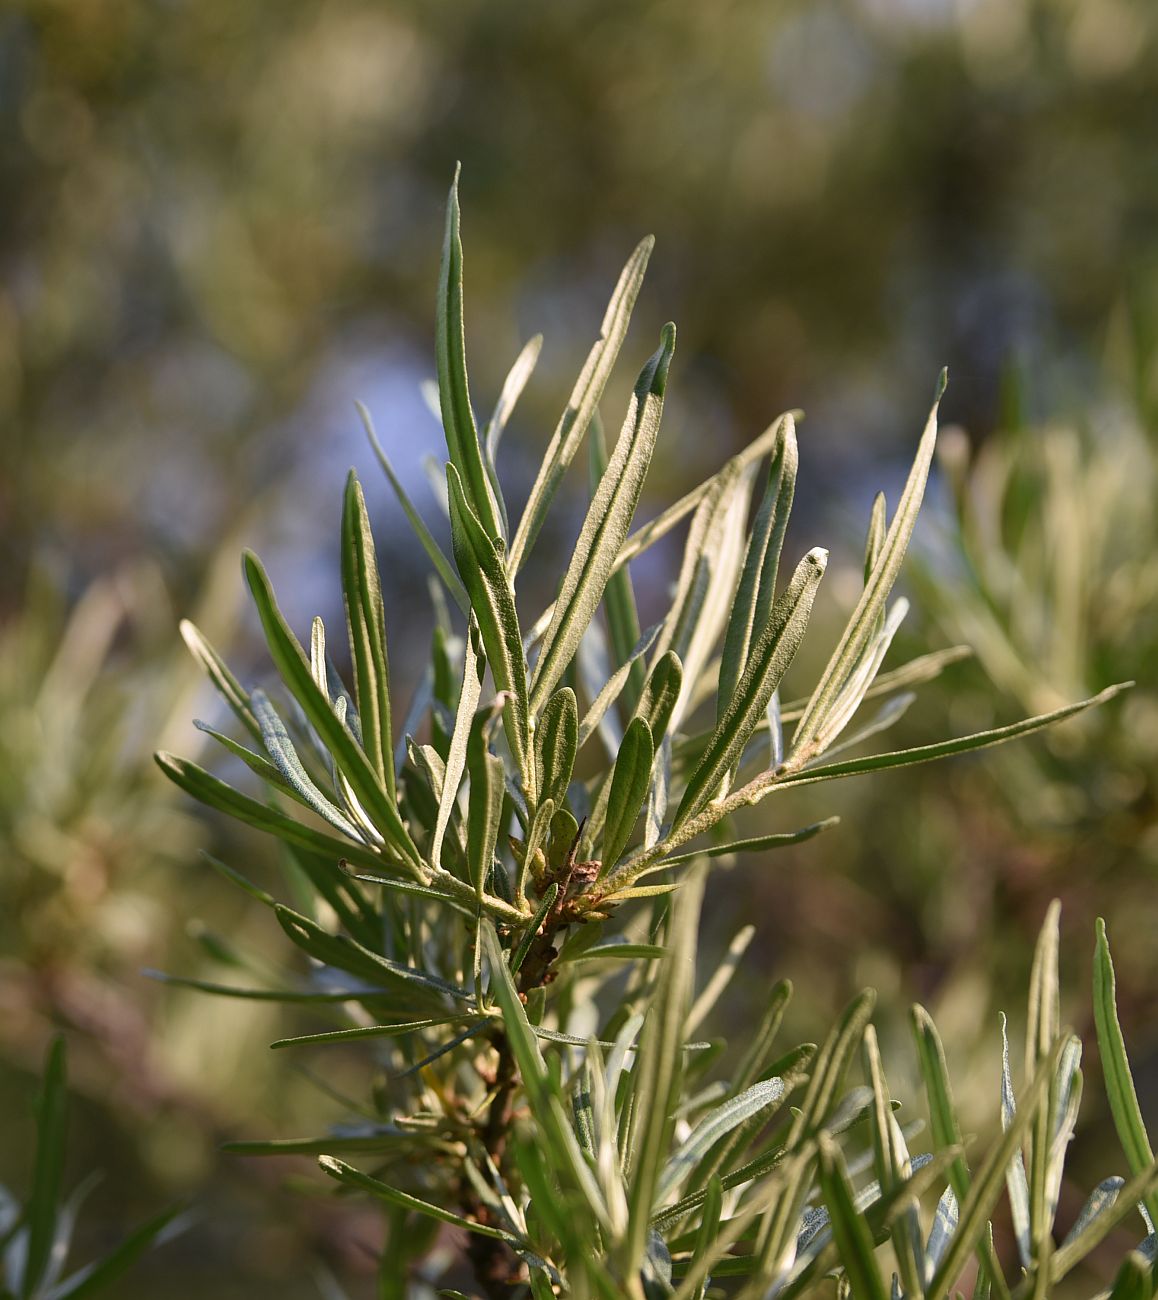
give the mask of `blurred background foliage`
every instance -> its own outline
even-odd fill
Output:
[[[280,868],[255,841],[204,823],[147,763],[155,744],[195,752],[186,718],[210,706],[175,634],[176,616],[189,612],[246,672],[261,674],[234,564],[241,543],[261,545],[296,623],[336,611],[335,525],[346,466],[359,465],[380,537],[396,677],[413,681],[430,640],[423,564],[361,438],[352,400],[364,399],[411,494],[426,492],[421,460],[442,438],[419,393],[433,366],[433,311],[443,203],[455,160],[462,159],[468,340],[476,398],[485,409],[526,337],[546,334],[540,365],[503,448],[517,482],[521,447],[545,442],[625,255],[644,232],[659,241],[631,335],[640,360],[663,319],[677,320],[682,342],[644,512],[700,479],[786,407],[805,407],[795,546],[833,545],[828,611],[833,625],[855,597],[861,531],[876,487],[896,490],[939,366],[951,366],[939,484],[905,580],[916,604],[899,654],[966,640],[977,654],[930,688],[902,724],[910,741],[991,724],[1136,676],[1140,688],[1122,704],[1001,755],[849,785],[817,807],[795,794],[789,820],[840,811],[845,827],[768,866],[747,862],[717,877],[711,940],[757,918],[761,968],[796,980],[795,1028],[806,1037],[859,982],[877,983],[897,1019],[915,996],[929,1004],[962,1063],[977,1059],[979,1117],[995,1070],[997,1004],[1020,1007],[1031,942],[1050,896],[1064,897],[1071,1017],[1086,1030],[1091,916],[1106,913],[1118,956],[1119,996],[1151,1116],[1158,1087],[1156,899],[1158,271],[1158,9],[1148,0],[677,0],[423,3],[11,0],[0,6],[0,526],[0,1095],[12,1134],[0,1164],[26,1159],[30,1082],[53,1025],[67,1026],[80,1105],[72,1160],[109,1171],[89,1220],[110,1240],[161,1198],[189,1198],[200,1217],[124,1286],[123,1295],[316,1296],[321,1262],[361,1295],[374,1222],[280,1190],[295,1170],[219,1157],[220,1138],[310,1132],[342,1111],[328,1092],[267,1058],[274,1012],[157,989],[139,973],[149,965],[213,978],[236,944],[277,953],[279,941],[196,856],[204,847],[270,881]],[[1090,1113],[1076,1175],[1097,1175],[1105,1117]],[[362,1088],[366,1063],[351,1054],[324,1088]],[[679,556],[675,541],[636,584],[664,584]],[[553,582],[547,538],[527,581]],[[618,411],[634,367],[627,363],[607,406]]]

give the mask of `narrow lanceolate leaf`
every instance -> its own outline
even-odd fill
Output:
[[[1037,942],[1031,976],[1027,1021],[1025,1069],[1027,1079],[1031,1079],[1044,1062],[1060,1031],[1058,958],[1060,903],[1054,899],[1050,905]],[[1053,1244],[1051,1235],[1053,1208],[1050,1204],[1049,1178],[1055,1123],[1054,1111],[1058,1101],[1058,1084],[1051,1081],[1049,1104],[1040,1108],[1034,1122],[1029,1147],[1029,1175],[1028,1182],[1031,1250],[1035,1268],[1043,1269]]]
[[[794,420],[790,414],[781,418],[771,462],[766,490],[750,534],[739,585],[729,618],[724,640],[718,688],[717,722],[725,715],[746,665],[752,647],[769,619],[774,601],[779,562],[794,493],[798,461]]]
[[[537,725],[535,736],[535,761],[537,777],[537,791],[539,799],[551,799],[557,808],[562,806],[571,777],[578,747],[578,712],[575,692],[568,687],[563,687],[552,696]]]
[[[716,1143],[739,1126],[754,1120],[777,1105],[785,1095],[784,1081],[778,1077],[755,1084],[723,1104],[701,1120],[664,1167],[656,1192],[657,1202],[661,1204],[681,1185]]]
[[[444,431],[451,462],[459,474],[466,498],[488,537],[502,537],[500,513],[494,488],[485,468],[469,392],[465,353],[465,337],[463,311],[463,274],[458,191],[458,170],[449,193],[439,285],[436,342],[439,398]]]
[[[639,292],[654,240],[649,236],[639,244],[625,266],[606,309],[598,339],[592,348],[577,380],[569,401],[549,444],[530,494],[510,550],[510,570],[513,575],[519,571],[533,546],[561,480],[572,461],[595,412],[624,340],[633,307]]]
[[[331,1156],[323,1155],[319,1157],[319,1167],[331,1177],[346,1186],[367,1192],[394,1205],[448,1223],[472,1233],[497,1239],[512,1244],[520,1244],[519,1239],[507,1231],[474,1221],[390,1186]]]
[[[394,795],[394,776],[389,673],[383,599],[374,542],[361,485],[352,469],[346,483],[342,524],[341,566],[343,591],[354,678],[354,696],[359,717],[363,749],[392,799]]]
[[[805,632],[816,591],[827,563],[827,552],[819,548],[810,551],[798,566],[791,582],[774,606],[767,625],[753,649],[746,668],[736,688],[732,703],[718,725],[705,753],[691,777],[675,818],[675,828],[703,809],[718,790],[731,767],[739,760],[746,743],[763,717],[768,701],[790,665]]]
[[[878,492],[873,500],[866,540],[864,570],[864,581],[867,586],[871,578],[880,556],[885,541],[887,529],[886,499],[883,492]]]
[[[467,500],[461,479],[453,464],[447,467],[453,546],[456,562],[469,594],[496,686],[509,694],[504,710],[505,729],[510,748],[526,785],[528,800],[534,801],[534,774],[530,751],[525,658],[513,593],[500,545],[484,529]]]
[[[1138,1175],[1152,1165],[1154,1157],[1141,1112],[1117,1012],[1115,975],[1104,920],[1099,917],[1096,924],[1096,944],[1094,958],[1093,998],[1096,1032],[1107,1094],[1118,1135],[1131,1172]],[[1158,1195],[1151,1192],[1144,1201],[1152,1223],[1158,1223]]]
[[[484,435],[484,449],[488,459],[488,470],[493,472],[499,444],[513,411],[535,368],[542,347],[543,339],[542,334],[534,336],[524,345],[510,370],[504,383]]]
[[[467,855],[470,877],[480,901],[485,893],[487,881],[494,863],[495,851],[501,826],[505,780],[502,760],[488,750],[488,737],[493,714],[489,708],[475,714],[467,745],[467,764],[470,780],[467,831]]]
[[[196,626],[189,620],[185,619],[180,622],[180,632],[187,646],[226,703],[255,739],[260,742],[262,738],[261,728],[252,712],[248,695],[220,656]]]
[[[719,1177],[714,1175],[708,1184],[706,1197],[701,1213],[700,1223],[691,1261],[692,1268],[699,1262],[708,1258],[718,1239],[722,1212],[723,1191]],[[706,1279],[696,1284],[690,1295],[688,1300],[706,1300],[708,1280]]]
[[[251,699],[252,708],[261,726],[265,746],[279,774],[304,803],[325,820],[353,840],[358,841],[361,837],[355,826],[345,815],[315,784],[302,764],[285,726],[262,690],[254,690]]]
[[[420,856],[382,779],[331,704],[318,688],[308,660],[277,606],[267,575],[256,556],[246,551],[244,558],[245,573],[255,601],[272,657],[287,687],[301,706],[309,722],[333,757],[338,769],[366,814],[402,863],[417,877],[423,874]]]
[[[1059,986],[1058,962],[1060,903],[1055,899],[1050,904],[1039,935],[1031,973],[1026,1039],[1026,1078],[1032,1078],[1041,1060],[1048,1054],[1060,1031]]]
[[[464,650],[464,669],[453,729],[448,747],[442,790],[430,855],[432,864],[437,868],[441,868],[441,850],[457,799],[459,786],[466,768],[468,740],[474,716],[480,696],[485,662],[479,654],[479,635],[477,623],[472,615],[469,621]]]
[[[806,1138],[813,1137],[825,1124],[844,1075],[862,1037],[875,1001],[873,990],[865,989],[852,1000],[811,1062],[809,1085],[788,1137],[788,1148],[795,1148]]]
[[[822,1196],[830,1214],[833,1233],[840,1260],[854,1296],[859,1300],[888,1300],[888,1290],[884,1282],[874,1253],[873,1240],[864,1215],[856,1209],[843,1158],[836,1143],[824,1133],[819,1136],[818,1169]]]
[[[728,619],[743,563],[744,534],[752,491],[753,468],[736,455],[724,465],[695,511],[686,539],[674,597],[655,656],[674,648],[684,665],[684,684],[676,706],[673,725],[678,726],[684,711],[691,706],[693,690],[703,674]]]
[[[838,824],[839,817],[834,816],[795,831],[780,833],[717,844],[710,844],[692,851],[665,858],[653,867],[642,873],[644,875],[700,857],[712,858],[740,853],[755,854],[775,849],[797,845]]]
[[[950,1084],[943,1046],[938,1032],[928,1012],[919,1005],[914,1005],[911,1014],[920,1070],[926,1091],[934,1145],[940,1151],[960,1149],[963,1144]],[[992,1293],[1002,1300],[1008,1300],[1009,1290],[995,1254],[990,1236],[984,1234],[980,1237],[978,1250],[983,1272],[983,1281],[987,1282]],[[966,1201],[971,1187],[970,1173],[964,1155],[957,1154],[947,1170],[958,1207]],[[939,1258],[934,1264],[934,1270],[939,1264]]]
[[[1012,1155],[1006,1173],[1006,1180],[1012,1220],[1022,1266],[1028,1269],[1032,1261],[1032,1233],[1029,1183],[1020,1146]],[[1001,1015],[1002,1045],[1001,1102],[1001,1117],[1003,1130],[1008,1129],[1015,1121],[1017,1110],[1011,1072],[1006,1017]]]
[[[469,599],[463,586],[450,561],[436,542],[397,476],[375,432],[368,410],[362,403],[356,403],[357,408],[368,438],[379,462],[414,532],[447,590],[463,614],[468,615],[470,611]]]
[[[626,847],[647,795],[654,758],[654,743],[650,729],[645,721],[636,717],[628,726],[618,754],[612,776],[603,839],[603,863],[608,872],[612,869]]]
[[[877,630],[879,618],[900,570],[922,501],[934,451],[937,429],[937,411],[946,380],[943,372],[937,393],[895,516],[882,544],[875,565],[858,603],[794,733],[792,747],[795,752],[806,753],[808,745],[825,723],[827,713]]]
[[[19,1293],[22,1300],[29,1300],[36,1295],[48,1269],[55,1239],[64,1163],[67,1098],[65,1047],[63,1039],[57,1036],[50,1047],[36,1108],[37,1144],[32,1186],[24,1215],[27,1229],[24,1264]]]
[[[633,655],[633,648],[640,639],[638,611],[629,568],[623,567],[613,572],[608,580],[604,595],[604,603],[613,662],[617,669],[627,667],[624,700],[629,711],[634,708],[644,684],[645,672],[643,663]],[[593,419],[589,440],[591,492],[595,492],[607,468],[607,453],[602,424],[597,412]]]
[[[234,789],[192,762],[162,752],[154,755],[159,767],[177,785],[198,800],[241,821],[273,834],[287,843],[329,858],[336,866],[342,858],[372,870],[406,869],[391,858],[370,850],[362,844],[340,839],[306,825]]]
[[[645,365],[637,381],[626,418],[610,462],[591,503],[554,608],[554,613],[542,644],[531,688],[531,711],[538,715],[575,653],[583,634],[603,598],[606,584],[631,523],[656,442],[669,370],[675,344],[675,327],[669,323],[662,332],[660,347]]]
[[[788,773],[776,779],[777,786],[800,785],[926,762],[1000,744],[1047,727],[1088,709],[1105,703],[1134,684],[1128,682],[1111,686],[1094,697],[1002,727],[913,748],[808,768],[804,771]]]
[[[579,726],[578,747],[582,747],[599,726],[608,710],[625,690],[633,667],[640,665],[642,678],[642,667],[640,661],[654,643],[662,624],[654,624],[640,636],[621,665],[608,679],[591,703]]]

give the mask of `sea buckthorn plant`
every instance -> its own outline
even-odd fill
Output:
[[[886,728],[954,651],[882,669],[906,603],[890,600],[925,490],[936,438],[936,400],[894,515],[879,496],[870,515],[862,594],[812,691],[798,702],[780,697],[825,572],[827,552],[811,549],[778,581],[797,468],[794,416],[785,415],[712,477],[646,524],[633,519],[656,443],[676,338],[670,324],[639,373],[617,442],[606,452],[596,412],[625,337],[652,244],[633,252],[517,520],[495,466],[502,431],[536,361],[538,340],[520,355],[486,424],[476,423],[465,358],[457,184],[450,194],[438,303],[438,397],[448,452],[449,554],[429,531],[375,440],[383,467],[432,564],[443,597],[427,672],[404,716],[391,689],[382,589],[363,492],[352,473],[345,490],[340,553],[350,671],[340,677],[320,619],[304,644],[285,621],[261,563],[248,553],[243,564],[280,683],[246,688],[191,624],[183,632],[247,739],[215,731],[228,756],[255,772],[265,795],[248,794],[188,761],[161,753],[160,766],[194,797],[282,840],[290,867],[284,901],[221,862],[218,869],[270,910],[302,958],[260,987],[201,985],[214,993],[306,1004],[318,1029],[274,1045],[297,1051],[360,1043],[376,1065],[375,1085],[358,1118],[320,1137],[234,1144],[245,1153],[309,1152],[343,1192],[377,1199],[384,1211],[378,1295],[523,1296],[645,1300],[796,1296],[830,1286],[859,1298],[1048,1295],[1135,1206],[1153,1219],[1157,1176],[1126,1064],[1105,937],[1099,935],[1096,1004],[1108,1089],[1132,1178],[1102,1183],[1064,1240],[1055,1225],[1062,1168],[1081,1093],[1080,1044],[1059,1021],[1056,908],[1045,920],[1030,995],[1024,1079],[1016,1102],[1007,1058],[999,1093],[1004,1136],[980,1154],[961,1138],[937,1029],[920,1007],[912,1019],[929,1120],[927,1138],[892,1102],[870,1018],[873,994],[862,992],[819,1044],[783,1045],[776,1038],[791,987],[771,987],[763,1019],[730,1056],[711,1026],[746,941],[704,971],[695,962],[700,907],[711,892],[713,857],[772,854],[830,827],[831,822],[742,837],[735,824],[746,809],[797,787],[918,763],[1008,741],[1109,699],[1116,689],[997,730],[862,758],[845,753]],[[518,601],[519,580],[557,493],[586,437],[591,501],[549,607],[532,615]],[[630,562],[690,517],[671,607],[656,626],[640,629]],[[1150,1294],[1152,1234],[1112,1280],[1114,1297]],[[1016,1231],[1017,1263],[998,1259],[990,1222],[1006,1194]],[[859,1054],[866,1083],[847,1089],[845,1078]]]

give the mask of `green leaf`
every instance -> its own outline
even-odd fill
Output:
[[[1096,942],[1094,958],[1093,997],[1096,1034],[1108,1098],[1116,1129],[1131,1172],[1137,1176],[1152,1165],[1154,1157],[1139,1105],[1116,1007],[1116,980],[1104,920],[1098,917],[1096,924]],[[1152,1223],[1158,1223],[1158,1196],[1149,1193],[1144,1202]]]
[[[374,870],[389,870],[396,866],[391,860],[356,842],[342,840],[308,826],[234,789],[195,764],[160,751],[154,756],[158,766],[178,786],[203,803],[245,823],[272,834],[285,842],[332,859],[335,865],[343,858]]]
[[[194,624],[189,619],[182,619],[179,626],[181,634],[189,650],[235,715],[260,744],[262,738],[261,729],[251,709],[248,695],[220,656]]]
[[[67,1087],[65,1045],[62,1037],[56,1036],[50,1044],[35,1113],[37,1133],[36,1152],[31,1190],[24,1213],[27,1230],[24,1264],[19,1293],[22,1300],[32,1300],[44,1279],[51,1259],[57,1224],[64,1164],[67,1111]]]
[[[870,515],[870,521],[866,539],[864,569],[864,583],[868,584],[877,565],[885,541],[887,530],[887,518],[886,499],[883,492],[878,492],[874,498]]]
[[[724,468],[705,480],[658,516],[641,527],[629,537],[621,550],[615,566],[617,570],[648,549],[674,528],[689,514],[696,509],[705,496],[712,491],[720,474],[729,467],[726,463]],[[742,467],[754,464],[774,449],[780,430],[782,416],[734,458]],[[796,411],[793,416],[797,418],[802,414]]]
[[[1031,974],[1026,1037],[1026,1077],[1030,1080],[1041,1067],[1060,1032],[1058,955],[1060,902],[1052,900],[1037,941]],[[1056,1202],[1051,1206],[1049,1180],[1058,1093],[1057,1082],[1051,1081],[1049,1104],[1040,1108],[1031,1131],[1029,1150],[1029,1212],[1033,1262],[1037,1270],[1043,1269],[1052,1249],[1052,1219]]]
[[[537,776],[537,792],[540,800],[551,799],[556,807],[561,807],[565,799],[573,770],[578,747],[578,711],[575,693],[568,687],[563,687],[552,696],[537,724],[535,735],[535,760]]]
[[[279,903],[274,909],[277,920],[289,938],[305,952],[319,962],[347,972],[360,979],[389,981],[413,995],[422,995],[425,999],[450,997],[463,1002],[473,1002],[473,994],[460,986],[420,970],[386,958],[344,935],[331,934],[311,919]]]
[[[367,408],[360,401],[356,406],[370,442],[378,460],[411,526],[443,584],[463,614],[470,615],[470,603],[466,592],[450,561],[435,540],[398,478],[376,434]]]
[[[658,658],[647,679],[645,687],[637,706],[635,716],[646,721],[653,737],[661,739],[666,733],[682,690],[684,674],[682,663],[678,652],[669,649]]]
[[[323,743],[333,756],[337,767],[359,804],[395,854],[403,871],[417,878],[423,875],[421,859],[400,817],[396,803],[364,752],[314,680],[309,662],[278,607],[265,571],[257,557],[247,550],[244,556],[244,568],[273,659],[285,683]]]
[[[895,516],[882,544],[878,558],[860,599],[794,733],[791,750],[808,758],[808,745],[827,722],[828,713],[876,632],[886,601],[899,573],[923,497],[936,441],[938,405],[946,384],[946,375],[943,371],[938,383],[936,396]]]
[[[1085,1258],[1128,1216],[1151,1195],[1158,1182],[1158,1160],[1122,1187],[1116,1199],[1087,1220],[1080,1229],[1070,1234],[1065,1243],[1051,1258],[1049,1271],[1050,1281],[1056,1283]],[[1152,1256],[1156,1238],[1151,1233],[1141,1248]]]
[[[754,643],[769,620],[774,601],[779,562],[794,493],[798,461],[794,420],[790,414],[782,416],[770,465],[766,490],[752,527],[738,589],[732,607],[724,640],[717,696],[717,721],[722,720],[730,704]]]
[[[700,681],[717,641],[725,629],[743,563],[744,535],[752,487],[753,468],[737,455],[722,467],[696,509],[687,536],[673,600],[655,656],[673,648],[679,655],[684,669],[684,686],[676,706],[673,725],[678,726],[691,700],[693,686]]]
[[[488,538],[503,536],[495,490],[485,468],[469,392],[465,353],[465,337],[463,313],[463,279],[458,190],[459,172],[458,168],[449,193],[439,286],[436,337],[438,387],[443,426],[451,462],[459,474],[465,498]]]
[[[718,1176],[713,1176],[706,1190],[706,1197],[701,1213],[701,1218],[691,1262],[692,1267],[708,1257],[718,1238],[722,1211],[722,1186]],[[688,1300],[706,1300],[707,1288],[707,1278],[693,1287]]]
[[[675,327],[669,324],[662,331],[660,347],[640,372],[620,436],[610,462],[591,503],[565,575],[539,655],[531,685],[531,711],[538,715],[573,657],[584,632],[598,608],[615,561],[628,532],[656,442],[668,374],[675,345]]]
[[[392,800],[395,796],[390,691],[384,608],[374,541],[360,484],[353,469],[346,480],[342,521],[341,573],[354,679],[354,695],[360,723],[362,745],[372,767],[376,770]]]
[[[829,1210],[834,1237],[842,1264],[854,1295],[860,1300],[888,1300],[888,1291],[881,1276],[875,1255],[872,1237],[864,1217],[855,1207],[839,1146],[823,1132],[819,1137],[818,1173],[822,1196]]]
[[[1023,1152],[1020,1146],[1012,1156],[1006,1172],[1006,1181],[1012,1221],[1022,1267],[1029,1270],[1033,1257],[1033,1242],[1031,1219],[1029,1183],[1025,1168]],[[1013,1122],[1016,1115],[1016,1102],[1011,1073],[1006,1016],[1001,1013],[1002,1046],[1001,1101],[1001,1119],[1003,1129],[1007,1129]]]
[[[213,995],[249,1000],[292,1003],[335,1003],[396,998],[396,990],[370,987],[325,991],[271,990],[233,987],[198,979],[171,975],[146,968],[142,973],[146,977],[173,987],[188,989]]]
[[[791,772],[777,778],[775,783],[780,786],[800,785],[926,762],[1003,743],[1038,730],[1107,702],[1134,684],[1128,682],[1114,685],[1088,699],[1005,726],[966,736],[907,749],[809,768],[802,772]]]
[[[798,1146],[802,1140],[815,1136],[825,1124],[843,1078],[860,1042],[875,1001],[875,993],[870,989],[865,989],[851,1001],[813,1059],[810,1068],[810,1082],[787,1139],[789,1149]]]
[[[466,761],[470,779],[467,822],[467,859],[470,878],[481,903],[494,861],[496,848],[501,827],[505,780],[502,760],[488,750],[488,737],[494,715],[492,709],[486,708],[476,713],[468,739]]]
[[[44,1300],[82,1300],[101,1292],[130,1269],[172,1223],[180,1212],[180,1207],[171,1207],[151,1217],[135,1229],[104,1258],[81,1269],[53,1288]]]
[[[741,853],[753,854],[795,845],[806,841],[840,823],[840,817],[834,816],[792,832],[777,833],[740,840],[708,845],[689,852],[665,858],[646,871],[643,875],[687,862],[699,857],[713,858]]]
[[[663,957],[666,953],[666,949],[659,945],[616,940],[576,951],[569,955],[559,958],[560,962],[585,962],[603,960],[653,960]]]
[[[591,703],[579,726],[577,747],[581,748],[595,731],[611,706],[626,689],[634,666],[640,666],[642,683],[642,657],[651,648],[660,632],[661,624],[655,624],[640,636],[621,664],[609,678]]]
[[[701,1119],[693,1130],[667,1162],[660,1177],[656,1192],[657,1202],[662,1203],[682,1184],[716,1143],[737,1128],[767,1113],[779,1104],[786,1094],[784,1081],[778,1077],[754,1084]]]
[[[481,1224],[383,1183],[379,1180],[331,1156],[321,1155],[318,1159],[319,1167],[332,1178],[345,1186],[361,1190],[389,1203],[447,1223],[472,1233],[500,1240],[512,1245],[522,1244],[519,1238],[504,1230],[487,1224]]]
[[[825,569],[828,553],[818,548],[809,552],[799,565],[789,585],[774,606],[767,626],[754,646],[732,702],[716,728],[705,754],[690,778],[673,823],[673,830],[702,810],[715,795],[763,716],[768,702],[794,657],[805,632],[816,591]]]
[[[500,546],[485,531],[466,498],[458,472],[451,464],[447,469],[453,546],[456,562],[467,589],[496,686],[507,695],[504,711],[506,737],[524,783],[528,801],[534,802],[534,775],[530,752],[526,666],[514,595]]]
[[[542,526],[552,500],[567,469],[571,463],[594,414],[625,337],[632,309],[637,298],[654,241],[649,236],[639,244],[623,269],[602,321],[599,338],[592,347],[542,461],[510,550],[510,572],[515,575],[522,568]]]
[[[368,1038],[390,1038],[404,1036],[430,1028],[459,1023],[463,1020],[476,1018],[476,1012],[464,1012],[456,1015],[434,1017],[391,1024],[371,1025],[295,1036],[276,1040],[270,1044],[271,1049],[281,1049],[286,1047],[356,1041]]]
[[[254,752],[225,734],[218,731],[199,719],[194,719],[193,725],[198,731],[210,737],[219,744],[230,754],[241,761],[264,782],[305,806],[309,805],[298,790],[266,756]]]
[[[632,652],[641,637],[636,601],[629,569],[624,567],[612,572],[604,592],[604,603],[613,663],[617,669],[626,669],[624,698],[628,710],[634,709],[644,685],[645,675],[644,665]],[[589,443],[591,487],[593,495],[607,467],[607,453],[602,423],[596,411],[592,421]]]
[[[493,412],[487,424],[483,440],[488,470],[493,476],[496,472],[495,466],[500,440],[517,403],[536,366],[543,342],[543,335],[534,336],[524,345],[505,379]]]
[[[934,1145],[940,1151],[959,1150],[964,1145],[956,1114],[943,1046],[937,1029],[929,1014],[922,1006],[915,1004],[911,1012],[911,1022],[917,1049],[919,1066],[927,1096]],[[1009,1291],[989,1237],[982,1236],[979,1247],[979,1257],[984,1275],[1001,1300],[1008,1300]],[[964,1204],[968,1197],[971,1185],[971,1178],[965,1156],[957,1154],[948,1168],[949,1177],[958,1205]]]
[[[472,614],[468,624],[468,631],[465,641],[463,678],[458,700],[454,726],[447,752],[444,778],[430,854],[431,863],[437,868],[441,868],[442,847],[451,818],[456,806],[459,788],[467,763],[467,753],[472,724],[481,693],[485,662],[478,653],[478,626]]]
[[[654,758],[654,744],[648,723],[637,717],[628,726],[616,760],[611,779],[602,847],[604,870],[611,871],[626,847],[647,795]]]
[[[302,764],[286,728],[263,691],[255,690],[250,697],[253,711],[261,726],[264,744],[283,782],[289,786],[302,803],[356,843],[362,838],[358,830],[339,808],[333,804],[315,784]]]

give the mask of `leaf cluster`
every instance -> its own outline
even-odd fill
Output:
[[[438,405],[447,441],[448,554],[407,496],[363,413],[387,477],[433,566],[438,614],[427,673],[396,728],[384,609],[372,530],[357,477],[347,480],[341,523],[341,576],[349,654],[348,682],[338,672],[321,619],[302,642],[285,620],[261,561],[247,553],[243,566],[280,682],[268,691],[244,686],[192,624],[183,633],[246,738],[210,733],[262,783],[251,795],[188,760],[159,754],[165,773],[201,801],[276,836],[283,846],[293,904],[260,890],[227,864],[214,865],[266,906],[305,960],[296,975],[254,987],[202,985],[215,993],[307,1003],[327,1027],[276,1046],[367,1042],[379,1071],[374,1103],[360,1121],[327,1137],[239,1145],[245,1152],[319,1152],[323,1170],[346,1188],[374,1194],[388,1207],[382,1294],[426,1251],[440,1222],[468,1231],[475,1274],[487,1294],[704,1297],[710,1279],[741,1278],[736,1295],[800,1292],[837,1265],[855,1293],[884,1294],[873,1245],[891,1239],[903,1294],[942,1294],[985,1238],[985,1222],[1016,1145],[1029,1149],[1030,1276],[1043,1278],[1058,1134],[1045,1119],[1072,1093],[1072,1058],[1046,1011],[1026,1065],[1031,1081],[1003,1142],[971,1179],[958,1136],[943,1128],[927,1161],[910,1156],[892,1109],[862,994],[821,1046],[773,1052],[788,986],[773,990],[766,1018],[735,1072],[718,1074],[719,1040],[696,1040],[751,934],[697,991],[695,936],[711,856],[770,852],[821,832],[834,821],[739,839],[731,819],[778,791],[967,752],[1021,736],[1108,699],[1117,689],[1007,726],[911,749],[837,758],[889,726],[957,649],[882,668],[907,603],[892,598],[932,467],[943,376],[893,516],[879,496],[867,532],[863,590],[815,686],[799,699],[781,698],[826,570],[827,551],[816,546],[779,577],[797,470],[796,418],[789,412],[677,503],[642,525],[634,517],[657,442],[677,335],[669,324],[638,373],[616,443],[606,449],[597,412],[651,254],[647,240],[629,258],[517,521],[497,471],[500,438],[539,353],[534,339],[518,358],[489,420],[478,421],[467,378],[457,179],[448,206],[438,304]],[[590,504],[550,605],[531,619],[518,600],[519,581],[558,489],[587,438]],[[686,543],[670,606],[656,626],[640,629],[631,563],[686,520]],[[921,1232],[918,1198],[951,1172],[952,1192],[927,1239]],[[857,1049],[865,1051],[871,1086],[845,1094],[842,1081]],[[868,1129],[872,1151],[854,1157],[837,1138]],[[857,1192],[851,1180],[866,1159],[876,1181]],[[939,1061],[934,1030],[921,1019],[918,1038]],[[372,1158],[373,1173],[343,1162],[350,1151]],[[985,1254],[989,1284],[1008,1290]],[[1047,1007],[1047,953],[1037,1000]]]

